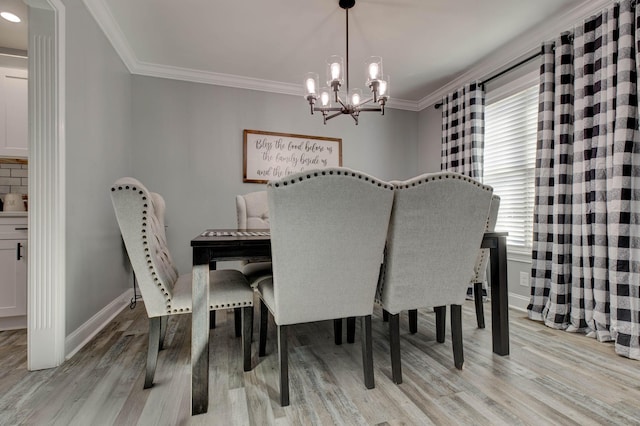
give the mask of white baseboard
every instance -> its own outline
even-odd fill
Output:
[[[21,315],[23,316],[7,317],[0,318],[0,331],[4,331],[20,329],[27,329],[27,315]]]
[[[525,312],[527,311],[527,307],[529,303],[529,297],[513,293],[509,293],[509,307],[518,310]]]
[[[129,306],[130,300],[133,296],[133,290],[129,289],[115,299],[65,338],[65,359],[69,359],[85,345],[113,319],[124,309]]]

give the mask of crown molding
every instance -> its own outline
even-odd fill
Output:
[[[130,45],[124,36],[123,32],[106,5],[104,0],[83,0],[83,2],[103,32],[114,48],[129,71],[132,72],[138,62],[139,62]]]
[[[140,62],[138,61],[130,71],[133,74],[207,84],[236,88],[261,91],[272,93],[303,97],[303,90],[300,85],[266,80],[227,74],[211,72]],[[387,105],[387,108],[408,110],[411,111],[418,111],[418,106],[416,101],[396,100],[392,98]]]
[[[185,68],[154,64],[137,61],[134,66],[130,71],[134,74],[171,79],[245,89],[263,91],[281,94],[292,95],[303,97],[302,87],[294,84],[265,80],[228,74],[196,70]]]
[[[140,75],[164,78],[244,89],[303,97],[303,90],[299,85],[220,73],[203,71],[143,62],[138,59],[110,11],[103,0],[82,0],[126,66],[130,73]],[[391,98],[386,108],[418,111],[418,102]]]
[[[518,36],[515,40],[500,48],[496,52],[461,74],[434,92],[417,101],[390,98],[387,108],[415,111],[420,111],[441,101],[444,96],[471,81],[484,79],[490,74],[506,68],[523,56],[540,48],[541,42],[553,38],[561,32],[603,9],[615,0],[584,0],[578,5],[538,26],[532,30]],[[272,81],[234,75],[196,70],[141,62],[136,56],[110,11],[103,0],[82,0],[130,72],[135,74],[230,87],[296,96],[302,96],[302,89],[296,84]]]
[[[476,80],[481,80],[504,69],[530,53],[540,49],[542,42],[555,38],[562,32],[567,30],[583,20],[605,8],[610,4],[614,3],[614,0],[583,0],[582,2],[562,14],[558,15],[533,29],[524,33],[483,60],[446,84],[436,91],[418,101],[419,111],[442,101],[443,97],[467,83]]]
[[[49,10],[51,10],[51,6],[47,0],[23,0],[24,3],[28,6],[34,8]]]
[[[419,104],[417,101],[404,100],[391,97],[387,103],[386,108],[398,109],[416,112],[420,111]]]

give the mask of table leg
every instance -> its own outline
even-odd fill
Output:
[[[499,355],[509,355],[509,330],[508,307],[507,264],[507,248],[506,237],[495,237],[495,244],[492,244],[490,250],[491,274],[491,304],[493,352]]]
[[[211,330],[215,329],[216,325],[216,311],[212,309],[209,313],[209,327]],[[216,261],[209,261],[209,270],[215,270],[216,268]]]
[[[209,249],[193,247],[192,292],[192,336],[191,340],[192,394],[192,415],[206,413],[208,409],[208,384],[209,362],[209,308]]]

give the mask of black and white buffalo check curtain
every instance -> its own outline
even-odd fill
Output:
[[[470,83],[443,98],[442,105],[442,127],[441,170],[457,172],[481,181],[483,177],[484,139],[484,118],[485,96],[483,85],[477,83]],[[473,294],[473,287],[470,283],[467,292],[467,297],[472,298]],[[486,292],[487,283],[483,282],[483,288]]]
[[[471,83],[443,98],[442,113],[442,135],[441,170],[458,172],[478,180],[482,180],[483,172],[484,126],[484,112],[485,100],[483,87],[477,83]]]
[[[544,44],[540,83],[540,93],[532,261],[531,296],[528,312],[530,319],[543,321],[549,327],[587,333],[601,341],[614,341],[617,354],[640,360],[640,146],[638,96],[640,21],[634,2],[628,0],[615,3],[575,28],[573,32],[563,34],[553,43]]]

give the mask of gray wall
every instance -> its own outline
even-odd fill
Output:
[[[264,185],[242,183],[243,130],[248,129],[342,138],[343,165],[387,180],[408,178],[416,174],[418,166],[416,155],[418,132],[418,116],[416,112],[388,109],[383,117],[376,113],[362,113],[357,127],[350,117],[338,117],[323,125],[320,115],[311,116],[305,100],[300,97],[141,76],[133,76],[133,160],[135,167],[132,173],[151,190],[163,194],[167,203],[166,221],[168,241],[180,272],[188,272],[191,266],[190,239],[207,227],[236,227],[235,195],[263,189]]]
[[[390,109],[381,117],[371,113],[363,114],[358,127],[347,117],[339,117],[323,125],[320,117],[310,116],[304,100],[298,97],[133,75],[133,174],[152,190],[163,194],[167,202],[167,234],[174,258],[181,272],[188,272],[191,262],[190,239],[207,226],[236,227],[234,195],[263,189],[264,185],[242,183],[242,129],[261,130],[343,138],[343,165],[364,171],[384,179],[405,179],[421,173],[440,171],[441,110],[430,106],[417,113]],[[528,287],[519,286],[520,273],[530,271],[530,263],[511,258],[508,263],[510,292],[521,297],[520,306],[528,296]]]
[[[441,110],[437,109],[433,106],[428,106],[419,112],[419,126],[418,149],[419,167],[420,173],[431,173],[440,171],[441,143]]]
[[[132,167],[131,144],[131,77],[113,48],[80,0],[65,0],[66,14],[66,206],[66,327],[67,335],[79,327],[130,287],[131,277],[126,268],[118,230],[109,196],[109,187],[118,177],[129,174]]]
[[[79,327],[129,287],[131,280],[108,194],[109,185],[119,177],[127,175],[137,177],[151,189],[164,195],[167,202],[167,235],[180,272],[189,271],[191,263],[190,239],[207,226],[235,226],[234,195],[262,189],[263,185],[242,183],[242,129],[250,129],[343,138],[343,164],[387,180],[408,178],[420,173],[439,171],[440,151],[440,112],[431,106],[418,113],[388,109],[384,118],[372,113],[363,113],[358,127],[347,117],[336,118],[325,126],[319,116],[310,117],[304,98],[148,77],[130,75],[114,50],[80,0],[65,0],[66,11],[67,181],[67,334]],[[528,270],[528,265],[509,263],[510,290],[528,294],[527,290],[518,286],[520,270]]]
[[[343,164],[385,179],[405,179],[415,174],[417,167],[416,151],[418,127],[417,113],[390,109],[381,117],[374,113],[364,113],[358,127],[347,117],[337,118],[324,127],[319,116],[310,117],[304,98],[131,75],[80,0],[66,0],[66,94],[67,246],[66,325],[67,336],[130,287],[131,277],[108,194],[109,186],[120,176],[136,176],[152,190],[162,193],[167,201],[168,237],[180,272],[189,271],[191,263],[190,239],[207,226],[235,226],[235,195],[261,189],[263,185],[242,183],[242,129],[253,129],[343,138]]]

